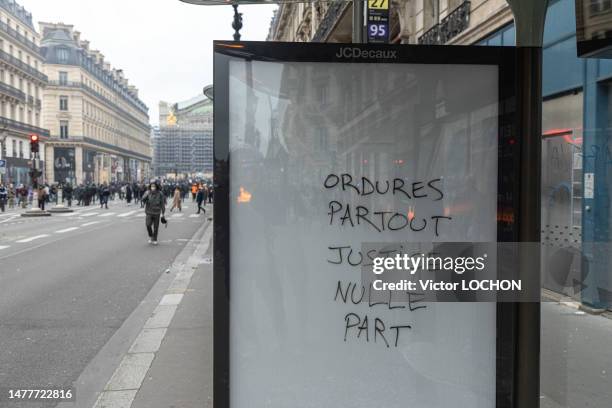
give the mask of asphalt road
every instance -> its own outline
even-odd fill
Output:
[[[188,200],[182,214],[169,214],[170,227],[161,229],[159,247],[149,246],[145,232],[143,211],[139,206],[111,203],[110,209],[102,210],[94,206],[78,209],[75,213],[42,218],[22,218],[16,212],[0,214],[0,387],[36,388],[72,384],[90,362],[142,301],[205,220],[204,216],[194,214],[193,206]],[[612,319],[604,316],[593,316],[556,303],[542,303],[541,408],[581,407],[608,408],[612,399]],[[19,406],[0,401],[0,407],[14,407]]]
[[[188,201],[182,213],[168,214],[169,227],[160,229],[159,246],[150,246],[144,224],[144,210],[133,204],[129,207],[123,202],[112,202],[108,210],[92,206],[78,209],[75,213],[54,215],[50,217],[26,218],[14,213],[0,214],[0,383],[3,387],[36,388],[65,385],[73,383],[88,363],[98,352],[138,305],[205,220],[206,216],[194,214],[193,204]]]

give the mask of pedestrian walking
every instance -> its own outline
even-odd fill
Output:
[[[72,203],[73,195],[73,190],[72,186],[69,182],[63,189],[62,191],[63,195],[63,199],[67,202],[68,207],[71,207]]]
[[[202,207],[202,203],[206,201],[206,194],[202,186],[200,186],[198,191],[196,195],[196,201],[198,206],[198,210],[197,214],[200,214],[200,209],[204,213],[206,212],[205,208]]]
[[[108,209],[108,201],[111,194],[111,192],[109,187],[105,182],[104,184],[100,186],[99,193],[100,208],[103,208]]]
[[[160,220],[165,213],[165,199],[157,184],[152,182],[142,198],[142,202],[145,204],[146,226],[149,237],[149,243],[156,245],[158,244],[158,235]]]
[[[28,194],[29,196],[28,188],[22,184],[21,183],[19,190],[18,196],[19,200],[19,203],[23,209],[27,208],[28,200]]]
[[[15,207],[15,203],[16,193],[14,185],[11,183],[10,183],[7,190],[8,194],[8,201],[9,209],[13,209]]]
[[[193,202],[197,199],[196,198],[198,191],[198,187],[196,183],[193,183],[191,187],[192,198],[192,202]]]
[[[3,183],[0,183],[0,211],[4,213],[5,211],[5,206],[8,200],[8,191],[6,187],[5,187]]]
[[[178,208],[180,212],[182,212],[181,203],[181,191],[179,187],[176,187],[175,192],[174,190],[173,203],[170,212],[172,212],[174,208]]]
[[[37,196],[39,208],[44,211],[45,209],[45,202],[47,197],[46,195],[46,191],[45,186],[41,185],[38,189],[37,192]]]

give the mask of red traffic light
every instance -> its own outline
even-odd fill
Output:
[[[35,143],[39,141],[39,136],[35,134],[31,134],[30,137],[30,142],[34,142]]]

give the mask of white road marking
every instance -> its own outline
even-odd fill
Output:
[[[56,231],[58,234],[64,233],[72,231],[79,229],[79,227],[72,227],[68,228]]]
[[[71,212],[73,213],[58,214],[58,216],[65,217],[69,217],[79,215],[81,215],[77,212]]]
[[[16,241],[18,243],[28,243],[33,241],[36,240],[48,237],[50,236],[47,234],[43,234],[41,235],[40,235],[24,239]]]
[[[0,220],[0,224],[9,222],[14,220],[16,218],[21,216],[18,214],[17,214],[5,220],[1,221]]]
[[[87,217],[94,216],[100,214],[97,212],[91,212],[93,213],[88,213],[80,215],[83,217]]]
[[[138,210],[134,210],[132,211],[118,215],[118,217],[127,217],[131,215],[136,213],[137,211]]]
[[[173,218],[179,218],[184,216],[184,214],[174,214],[170,217]]]
[[[197,218],[201,215],[197,214],[192,214],[188,217],[191,218]]]
[[[99,216],[101,217],[107,217],[117,214],[113,212],[109,212],[111,213],[106,213]]]
[[[92,221],[94,222],[90,222],[80,225],[83,227],[84,227],[100,223],[100,221]]]
[[[6,249],[10,247],[11,246],[0,246],[0,250]]]
[[[144,213],[140,213],[135,216],[137,217],[144,217],[147,215]]]

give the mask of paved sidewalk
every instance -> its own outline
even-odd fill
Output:
[[[189,258],[173,266],[177,272],[158,304],[134,340],[94,404],[94,408],[127,408],[136,407],[149,408],[164,407],[181,408],[212,407],[212,222],[207,222],[203,233],[196,233],[197,239],[192,240],[184,250],[189,251],[190,245],[193,251]]]
[[[212,370],[213,358],[212,289],[212,263],[200,265],[194,272],[189,286],[166,333],[165,337],[155,358],[132,405],[133,408],[201,408],[213,406]],[[212,257],[212,241],[205,255],[205,259]]]

